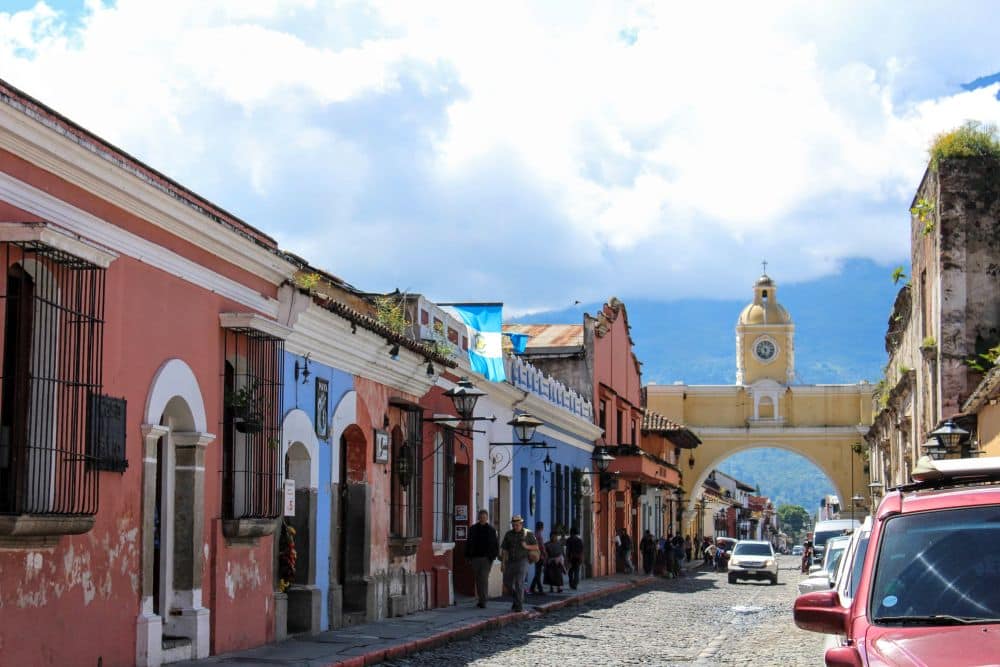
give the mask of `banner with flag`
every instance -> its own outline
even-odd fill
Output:
[[[449,303],[446,308],[465,323],[468,330],[469,356],[471,368],[493,382],[503,382],[506,378],[503,361],[502,344],[502,303]]]

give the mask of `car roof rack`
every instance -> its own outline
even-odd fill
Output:
[[[899,491],[910,491],[931,488],[941,488],[969,484],[1000,482],[1000,457],[963,458],[959,459],[944,459],[936,460],[924,455],[919,459],[911,475],[913,482],[895,487]]]

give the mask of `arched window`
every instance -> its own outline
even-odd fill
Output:
[[[773,419],[775,416],[775,410],[773,401],[770,396],[764,396],[760,398],[758,406],[758,418],[763,419]]]

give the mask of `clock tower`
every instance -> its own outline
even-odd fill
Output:
[[[794,381],[794,325],[789,314],[777,299],[775,282],[765,273],[754,283],[754,300],[741,311],[736,328],[737,368],[736,383],[742,385],[751,385],[761,380],[769,380],[786,386]]]

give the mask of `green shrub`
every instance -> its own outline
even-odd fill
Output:
[[[977,157],[993,157],[1000,158],[1000,134],[995,124],[986,124],[976,121],[967,121],[956,129],[939,134],[934,139],[929,150],[931,168],[936,171],[942,159]]]

